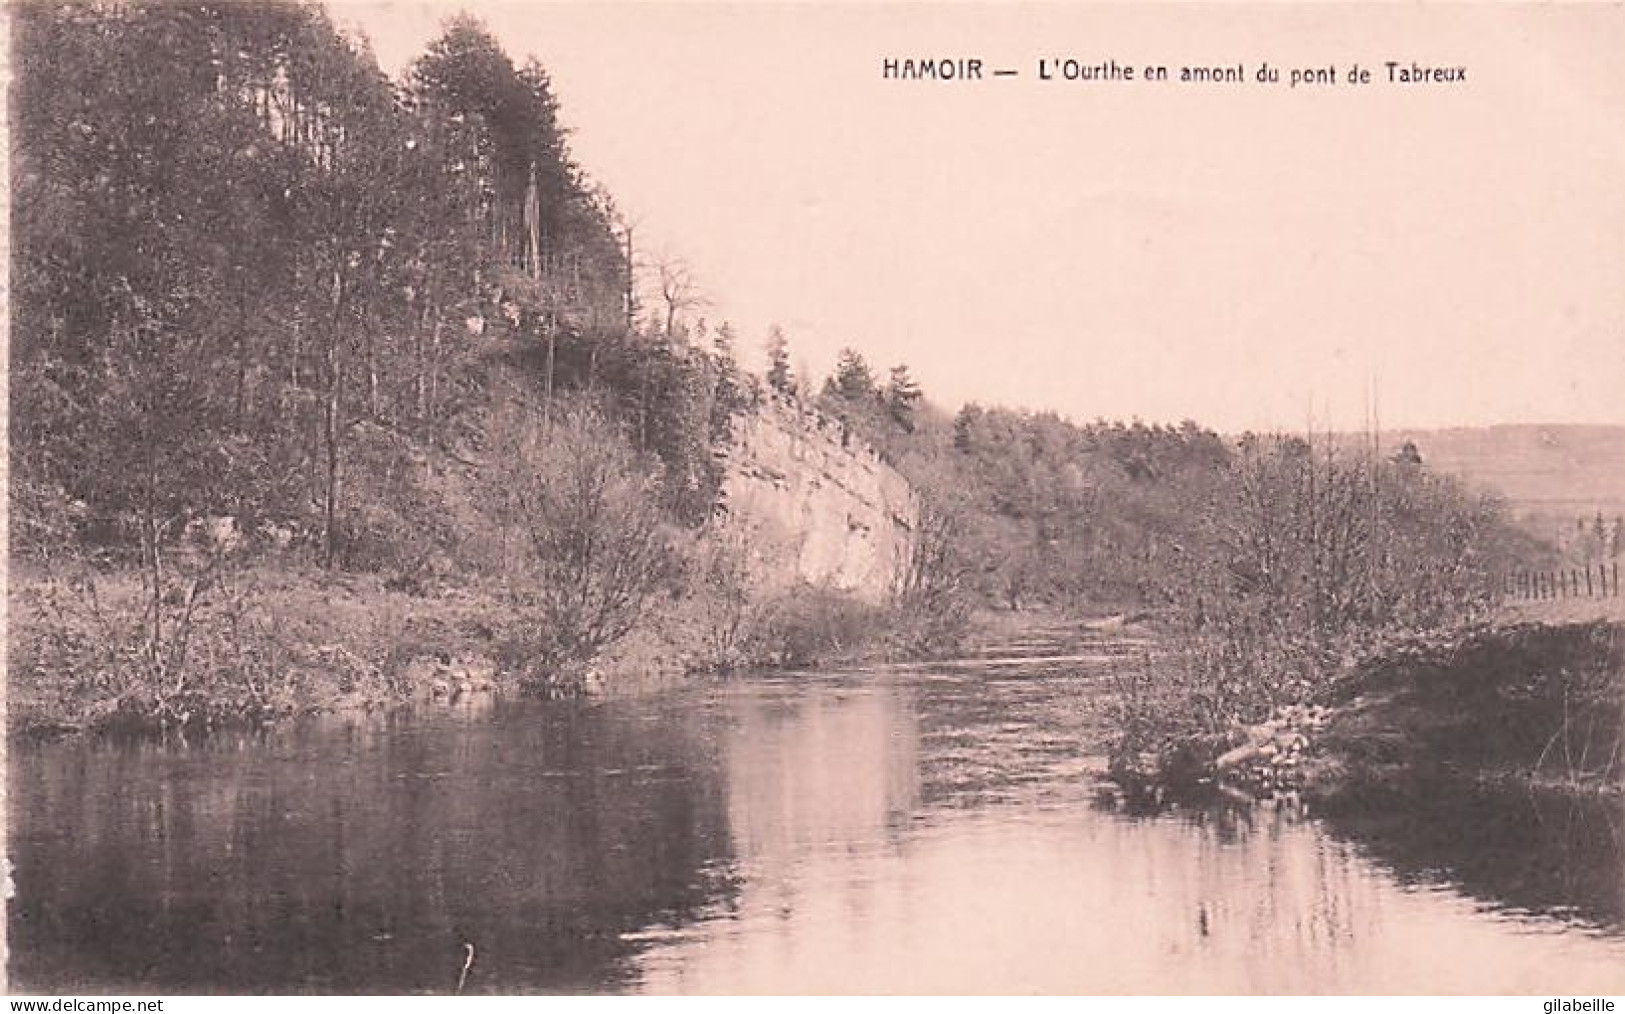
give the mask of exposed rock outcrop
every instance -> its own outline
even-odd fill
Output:
[[[784,586],[799,580],[834,586],[873,600],[888,594],[909,557],[918,508],[917,499],[907,480],[839,420],[792,400],[770,395],[754,409],[734,418],[731,445],[727,448],[723,498],[726,528],[741,534],[754,577],[766,586]]]

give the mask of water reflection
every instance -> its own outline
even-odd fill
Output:
[[[1421,787],[1405,795],[1375,795],[1327,816],[1333,831],[1361,843],[1365,853],[1407,885],[1452,887],[1507,913],[1555,916],[1617,934],[1625,932],[1625,817],[1618,800],[1531,793],[1520,788],[1472,788],[1444,784]]]
[[[478,949],[469,991],[1236,993],[1313,992],[1617,992],[1625,988],[1617,878],[1621,854],[1618,823],[1555,824],[1549,815],[1437,813],[1432,836],[1396,833],[1389,823],[1310,819],[1292,808],[1209,806],[1134,813],[1101,794],[1099,668],[998,669],[801,675],[617,704],[502,704],[483,717],[448,710],[309,724],[260,739],[219,740],[185,749],[66,743],[17,751],[10,774],[19,896],[12,904],[13,980],[26,990],[449,992],[469,941]],[[1563,870],[1554,878],[1511,874],[1518,868]],[[1601,899],[1585,910],[1562,899]]]
[[[505,709],[479,721],[448,713],[315,723],[256,742],[240,740],[186,750],[59,744],[14,758],[11,782],[18,897],[12,904],[13,981],[21,988],[64,990],[443,992],[454,988],[466,941],[478,948],[468,991],[615,989],[628,946],[619,934],[658,915],[678,921],[717,890],[714,870],[728,847],[721,782],[707,766],[703,716],[692,711],[557,707]]]
[[[1291,811],[1169,813],[1149,819],[1037,809],[1018,814],[948,812],[940,821],[924,822],[900,847],[807,851],[785,880],[745,881],[735,911],[711,914],[684,933],[662,941],[639,958],[643,989],[657,993],[1379,993],[1617,991],[1625,981],[1625,951],[1617,941],[1564,932],[1555,924],[1521,924],[1490,913],[1449,890],[1415,890],[1372,866],[1355,847]]]

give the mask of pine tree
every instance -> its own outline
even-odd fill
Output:
[[[875,383],[872,371],[862,354],[852,347],[847,347],[840,352],[835,373],[829,384],[829,391],[847,402],[856,403],[873,399],[876,393]]]
[[[767,344],[769,364],[766,379],[772,389],[786,396],[794,396],[796,392],[796,385],[790,366],[788,342],[783,332],[778,326],[774,326],[770,332]]]
[[[922,397],[921,390],[909,374],[908,367],[903,363],[891,368],[888,382],[883,399],[888,413],[894,422],[907,433],[914,432],[914,419],[915,407]]]

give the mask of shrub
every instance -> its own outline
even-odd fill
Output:
[[[891,628],[893,615],[888,607],[864,601],[848,592],[820,585],[800,584],[766,601],[748,640],[747,654],[755,663],[774,666],[807,667],[851,657],[862,647],[880,642]]]
[[[671,581],[677,565],[669,528],[661,517],[659,484],[651,469],[634,455],[624,439],[599,410],[585,400],[560,399],[547,418],[513,410],[493,425],[492,456],[499,521],[514,530],[521,560],[510,575],[508,597],[529,629],[527,639],[536,662],[546,665],[585,661],[632,629],[650,595]]]

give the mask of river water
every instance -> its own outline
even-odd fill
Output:
[[[1492,799],[1435,811],[1322,817],[1285,804],[1129,807],[1103,782],[1106,673],[1132,643],[1053,635],[959,664],[862,672],[773,675],[621,702],[498,702],[369,716],[330,716],[260,734],[167,745],[74,741],[13,747],[10,768],[10,844],[17,894],[10,904],[13,989],[58,992],[455,992],[531,992],[768,993],[1067,993],[1498,992],[1582,994],[1625,991],[1625,888],[1618,812]]]

